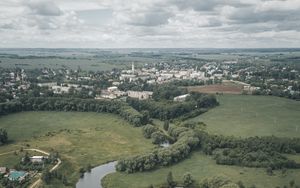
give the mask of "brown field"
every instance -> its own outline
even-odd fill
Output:
[[[188,91],[191,92],[209,93],[212,94],[218,93],[231,94],[241,94],[243,90],[243,86],[241,85],[229,82],[226,82],[226,83],[210,85],[200,86],[191,86],[187,87]]]

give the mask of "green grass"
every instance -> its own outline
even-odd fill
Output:
[[[300,137],[300,102],[283,98],[266,96],[233,95],[218,96],[218,99],[221,105],[189,121],[201,121],[207,124],[207,131],[214,134],[218,134],[240,136],[244,137],[273,135],[281,137]]]
[[[290,180],[295,180],[298,185],[300,183],[299,179],[300,175],[300,169],[296,170],[289,170],[284,174],[282,174],[282,171],[274,171],[274,175],[271,176],[267,175],[266,170],[261,168],[251,168],[232,166],[216,165],[214,160],[209,156],[203,154],[197,151],[198,152],[193,152],[191,156],[187,159],[175,165],[168,167],[162,168],[149,172],[136,173],[132,174],[120,173],[119,172],[107,175],[104,179],[103,182],[106,188],[129,188],[145,188],[151,184],[157,187],[161,184],[166,182],[166,178],[169,171],[172,171],[175,181],[181,181],[183,176],[186,172],[190,172],[195,180],[199,182],[206,178],[210,178],[214,176],[224,176],[230,179],[234,182],[238,182],[240,180],[248,187],[254,184],[259,188],[272,188],[278,186],[288,185]]]
[[[295,101],[282,98],[265,96],[232,95],[217,96],[221,105],[189,121],[204,121],[207,125],[207,131],[214,134],[230,135],[246,137],[251,136],[260,136],[273,135],[283,137],[300,137],[300,102]],[[217,165],[211,157],[204,155],[199,152],[193,152],[190,158],[170,167],[162,168],[153,171],[133,174],[127,174],[118,172],[107,176],[104,181],[107,188],[120,187],[127,187],[136,188],[146,187],[152,184],[157,186],[166,181],[167,172],[172,171],[175,179],[180,181],[183,174],[189,171],[198,182],[213,176],[225,176],[235,182],[242,181],[248,187],[254,184],[258,187],[264,188],[288,185],[290,180],[294,179],[299,185],[300,170],[289,170],[283,175],[281,171],[277,171],[271,176],[267,175],[266,170],[262,168],[250,168],[234,166],[229,166]],[[300,155],[288,155],[288,157],[298,162],[300,161]]]
[[[54,150],[59,152],[63,161],[60,171],[66,174],[69,180],[74,184],[78,179],[78,171],[80,167],[85,167],[89,164],[95,166],[112,160],[116,160],[122,157],[140,153],[150,150],[154,147],[149,140],[144,139],[139,128],[135,128],[122,119],[115,115],[108,114],[92,113],[68,112],[23,112],[0,117],[0,127],[7,130],[11,143],[0,147],[0,153],[2,153],[30,145],[29,148],[36,148],[48,151]]]

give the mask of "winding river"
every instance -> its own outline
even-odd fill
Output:
[[[96,167],[92,169],[91,168],[91,172],[85,172],[83,178],[80,178],[76,185],[76,188],[102,188],[101,182],[102,178],[108,174],[115,172],[116,172],[115,167],[115,166],[117,163],[117,161],[113,161],[115,162],[110,162]],[[161,147],[165,148],[170,146],[170,144],[169,142],[165,142],[160,144]]]
[[[96,167],[90,170],[92,171],[84,173],[84,177],[79,179],[79,180],[76,185],[76,188],[102,188],[101,182],[102,178],[108,174],[115,172],[115,166],[117,162],[118,161],[113,161],[115,162],[110,162]]]

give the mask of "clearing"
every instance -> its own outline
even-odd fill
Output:
[[[150,150],[154,147],[150,140],[146,140],[141,133],[141,128],[135,128],[118,116],[110,114],[78,112],[45,112],[23,112],[0,117],[0,127],[7,130],[11,143],[0,147],[0,153],[4,153],[8,151],[17,150],[22,147],[27,148],[36,148],[47,151],[58,151],[63,162],[59,170],[66,175],[69,182],[75,184],[79,177],[79,168],[85,168],[89,164],[95,166],[112,160],[116,160],[122,157],[141,153]],[[5,157],[3,160],[1,155],[0,160],[11,165],[18,159],[12,158],[11,162]],[[53,183],[51,187],[62,187],[62,185]]]
[[[220,105],[199,116],[187,121],[201,121],[207,124],[206,128],[209,133],[247,137],[252,136],[268,136],[272,135],[280,137],[300,137],[300,102],[283,98],[267,96],[237,95],[221,95],[217,97]]]

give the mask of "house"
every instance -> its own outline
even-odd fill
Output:
[[[49,157],[45,156],[32,156],[31,158],[30,156],[30,161],[33,163],[40,163],[45,162],[43,161]]]
[[[248,85],[244,85],[243,90],[248,92],[252,92],[260,89],[260,87],[257,87]]]
[[[139,100],[143,100],[148,99],[152,97],[153,92],[147,91],[127,91],[128,96],[132,98],[138,98]]]
[[[46,83],[38,83],[37,86],[42,87],[50,87],[50,88],[54,86],[57,86],[57,83],[55,82],[50,82]]]
[[[108,87],[107,90],[109,92],[117,91],[118,89],[118,87],[114,86],[110,87]]]
[[[176,97],[175,96],[173,100],[176,102],[183,102],[187,99],[186,98],[190,96],[190,94],[184,94],[186,95],[181,95]]]
[[[112,82],[112,85],[115,86],[121,85],[120,84],[120,82]]]
[[[0,167],[0,174],[6,174],[8,170],[6,167]]]

